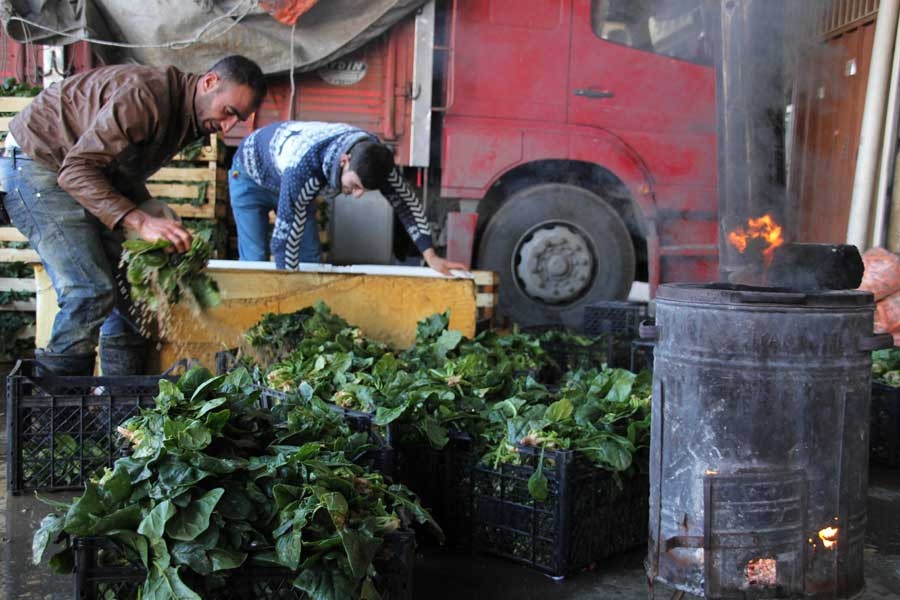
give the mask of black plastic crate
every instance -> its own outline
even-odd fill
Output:
[[[117,426],[138,413],[139,408],[153,406],[160,378],[177,379],[173,372],[188,367],[190,362],[181,361],[162,375],[94,377],[90,376],[57,376],[35,377],[35,360],[20,360],[6,378],[7,408],[7,474],[9,491],[14,494],[29,491],[79,490],[89,478],[102,476],[104,469],[129,452],[129,443],[117,433]]]
[[[648,315],[648,308],[646,303],[615,301],[608,301],[593,304],[586,306],[584,311],[583,328],[585,335],[596,337],[602,337],[607,341],[608,349],[608,364],[613,367],[624,368],[630,368],[631,342],[637,338],[639,325]]]
[[[436,449],[426,443],[398,443],[396,447],[396,479],[417,494],[423,506],[427,508],[443,530],[448,547],[471,548],[473,519],[472,468],[477,457],[474,452],[472,439],[465,433],[451,433],[448,444],[442,449]]]
[[[584,334],[570,330],[558,325],[534,325],[522,328],[522,332],[541,338],[540,343],[541,349],[556,363],[556,368],[546,368],[537,373],[529,373],[542,383],[554,385],[558,383],[564,373],[581,369],[599,368],[603,364],[608,363],[608,356],[612,353],[611,337],[600,337],[595,339],[588,345],[579,344],[569,339],[563,339],[562,334],[572,334],[587,338]],[[554,336],[554,332],[562,335]]]
[[[125,561],[115,545],[105,538],[78,538],[74,541],[75,551],[75,599],[80,600],[137,600],[146,575],[143,565],[138,561],[131,563]],[[310,596],[292,585],[298,573],[284,568],[245,566],[228,575],[226,587],[208,590],[206,581],[183,568],[180,573],[183,579],[205,599],[226,600],[245,600],[249,598],[256,600],[306,600]],[[382,552],[375,560],[375,567],[378,572],[375,583],[384,600],[413,600],[413,568],[415,560],[415,534],[411,531],[400,531],[386,536]]]
[[[540,457],[540,450],[521,447],[523,465],[502,465],[497,470],[480,463],[473,470],[474,536],[476,550],[495,555],[532,567],[553,577],[563,577],[589,567],[600,560],[646,543],[648,526],[649,479],[647,474],[615,474],[598,468],[573,451],[545,451],[543,473],[548,481],[548,495],[544,503],[533,500],[527,485]]]
[[[900,467],[900,389],[875,381],[872,387],[870,441],[870,460],[875,463],[891,467]]]
[[[583,329],[585,334],[593,336],[608,334],[623,338],[632,339],[637,338],[640,322],[648,317],[648,307],[646,303],[619,301],[606,301],[590,304],[585,307],[583,321]]]

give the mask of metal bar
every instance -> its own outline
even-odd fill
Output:
[[[448,112],[451,108],[455,99],[454,71],[455,69],[455,53],[458,7],[458,0],[452,0],[450,11],[450,25],[448,37],[447,55],[445,61],[445,104],[441,106],[432,107],[432,112]],[[444,46],[439,48],[443,50]]]
[[[15,383],[18,379],[11,374],[7,376],[6,383],[7,425],[7,435],[9,436],[7,442],[8,449],[7,464],[7,480],[11,490],[15,491],[21,487],[19,473],[21,470],[21,459],[18,454],[19,451],[17,442],[19,437],[17,412],[18,408],[16,400],[18,395],[14,389]]]
[[[384,66],[385,74],[383,80],[383,114],[384,124],[382,130],[386,141],[392,141],[396,139],[395,114],[396,68],[396,36],[392,35],[388,37],[388,45],[384,54],[385,68]]]
[[[557,553],[555,567],[558,574],[565,575],[565,567],[569,565],[572,538],[571,523],[573,500],[573,491],[570,486],[569,474],[573,464],[573,455],[567,452],[556,465],[557,475],[557,526],[554,528],[560,538],[558,542],[554,544],[554,548]]]
[[[87,407],[85,403],[85,397],[83,394],[80,398],[81,405],[79,410],[78,419],[78,476],[78,480],[83,484],[86,479],[88,478],[85,472],[84,455],[85,436],[84,427],[84,420]]]

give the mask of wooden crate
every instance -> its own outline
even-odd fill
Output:
[[[16,114],[27,106],[33,99],[33,97],[0,97],[0,137],[4,138],[9,129],[9,124]]]
[[[36,313],[35,280],[32,275],[21,277],[0,277],[0,292],[23,292],[33,294],[29,297],[10,301],[0,305],[0,312],[19,312],[33,315]],[[38,261],[37,253],[29,248],[16,248],[0,247],[0,263],[9,263],[20,262],[28,264]],[[8,242],[27,242],[26,238],[15,227],[0,227],[0,245],[4,245]],[[23,340],[35,338],[36,330],[35,324],[27,325],[16,333],[16,338]],[[14,356],[4,356],[0,359],[19,358]]]
[[[147,188],[153,197],[166,200],[171,208],[182,218],[199,219],[220,219],[227,216],[227,171],[224,165],[224,145],[216,135],[211,135],[199,153],[193,159],[178,153],[172,161],[191,163],[189,165],[167,166],[162,168],[148,179]],[[199,204],[195,201],[202,195],[203,202]]]
[[[9,129],[9,123],[15,114],[27,106],[33,98],[29,97],[0,97],[0,140],[4,139]],[[12,263],[16,262],[33,263],[39,260],[37,253],[29,248],[18,248],[0,247],[0,263]],[[35,293],[35,281],[33,276],[20,278],[10,277],[0,277],[0,292],[24,292]],[[17,300],[0,305],[0,311],[10,311],[28,313],[36,313],[36,300],[33,296],[29,299]],[[29,241],[14,226],[0,227],[0,246],[5,246],[9,242],[23,243]],[[36,325],[31,325],[23,328],[15,335],[19,339],[34,339],[36,331]]]

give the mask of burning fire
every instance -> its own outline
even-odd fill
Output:
[[[771,263],[775,249],[784,244],[781,225],[775,222],[770,214],[766,214],[761,217],[748,219],[747,227],[738,226],[728,234],[728,241],[741,253],[745,252],[751,240],[758,239],[763,241],[767,246],[762,250],[767,268]]]
[[[745,577],[748,585],[755,586],[772,586],[777,584],[777,563],[775,559],[767,558],[759,558],[750,561],[746,567]]]
[[[820,530],[818,533],[819,538],[821,539],[825,548],[828,549],[832,548],[837,542],[838,528],[830,526]]]

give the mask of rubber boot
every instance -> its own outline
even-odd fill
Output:
[[[148,347],[147,341],[138,335],[127,333],[112,335],[100,336],[100,348],[99,353],[102,376],[115,376],[138,375],[144,374]]]
[[[35,377],[58,376],[90,376],[94,374],[96,356],[94,352],[86,353],[53,353],[39,347],[35,352]]]

